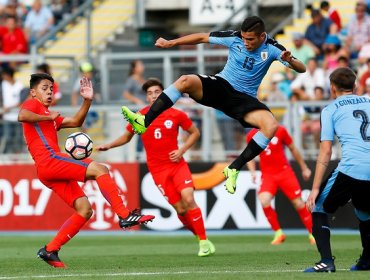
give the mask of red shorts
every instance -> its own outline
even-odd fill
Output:
[[[79,186],[78,181],[84,182],[87,168],[92,161],[91,159],[75,160],[70,157],[66,154],[58,152],[54,154],[54,155],[36,163],[37,173],[40,180],[43,184],[52,190],[70,206],[73,207],[74,201],[78,198],[86,196]]]
[[[184,189],[189,187],[194,188],[192,177],[188,164],[185,161],[171,167],[167,168],[160,172],[151,172],[155,183],[163,195],[169,202],[172,205],[176,203],[181,200],[181,191]]]
[[[276,174],[271,174],[269,172],[267,176],[262,175],[262,180],[260,188],[258,193],[267,192],[275,196],[279,188],[290,200],[292,200],[301,197],[301,189],[297,178],[293,170],[290,167]]]

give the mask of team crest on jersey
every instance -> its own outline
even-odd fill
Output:
[[[261,52],[261,54],[260,54],[263,61],[265,61],[268,57],[268,52]]]
[[[274,136],[271,140],[271,142],[270,140],[271,144],[276,145],[278,142],[278,138]]]
[[[171,129],[173,125],[173,121],[171,120],[166,120],[164,123],[164,125],[167,129]]]

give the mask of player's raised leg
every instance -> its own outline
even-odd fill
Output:
[[[236,183],[239,172],[245,165],[246,163],[254,158],[262,152],[267,146],[270,141],[274,135],[278,127],[278,123],[270,111],[266,110],[255,110],[246,114],[244,118],[245,122],[251,125],[260,129],[260,131],[255,134],[244,150],[229,166],[224,169],[224,174],[226,178],[225,186],[227,191],[232,194],[235,193],[236,187]]]
[[[100,190],[102,194],[111,206],[113,210],[119,217],[119,224],[121,228],[126,228],[137,225],[146,223],[153,220],[155,217],[152,215],[141,215],[137,209],[130,212],[126,207],[123,202],[122,197],[123,195],[117,185],[111,177],[109,171],[107,167],[101,164],[95,162],[91,162],[87,168],[86,177],[89,178],[95,178]]]
[[[145,116],[137,113],[132,112],[128,107],[124,106],[122,108],[122,113],[124,117],[132,126],[135,133],[140,134],[144,133],[149,125],[164,111],[168,109],[173,106],[180,97],[181,97],[182,93],[186,93],[195,100],[201,100],[202,96],[202,85],[200,79],[195,75],[182,75],[178,80],[163,91],[152,105],[151,105],[149,110]]]

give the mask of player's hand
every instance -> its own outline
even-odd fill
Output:
[[[100,145],[94,148],[96,149],[94,150],[99,151],[106,151],[110,149],[109,146],[105,145]]]
[[[60,112],[53,111],[49,111],[50,113],[50,115],[48,116],[50,116],[52,120],[54,120],[60,116]]]
[[[313,190],[312,190],[306,202],[306,207],[308,210],[308,211],[312,212],[312,210],[313,210],[315,206],[315,202],[319,192],[320,191],[315,189]]]
[[[292,59],[292,55],[290,51],[283,51],[281,55],[281,59],[284,61],[286,61],[290,63]]]
[[[156,41],[155,46],[159,48],[169,48],[173,46],[173,42],[172,44],[170,40],[168,40],[165,39],[161,37]]]
[[[170,161],[175,162],[179,162],[181,159],[183,155],[183,154],[184,153],[179,150],[176,150],[172,151],[169,153],[169,157]]]
[[[308,168],[304,168],[306,169],[302,170],[302,176],[305,181],[307,181],[310,177],[312,173],[310,169]]]
[[[257,180],[257,177],[255,173],[254,172],[251,176],[252,180],[252,183],[255,184],[256,184]]]
[[[94,95],[93,90],[92,82],[88,78],[84,76],[80,81],[80,94],[83,98],[88,100],[92,100]]]

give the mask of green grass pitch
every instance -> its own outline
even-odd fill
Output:
[[[0,280],[9,279],[123,279],[234,279],[354,279],[370,279],[370,272],[349,272],[348,268],[355,262],[361,251],[360,239],[358,235],[332,235],[332,247],[336,260],[337,272],[330,274],[305,274],[300,271],[320,260],[314,245],[309,245],[306,235],[288,235],[285,243],[279,246],[273,246],[269,245],[272,235],[242,235],[232,234],[228,235],[210,234],[209,239],[213,241],[216,247],[216,255],[209,257],[201,258],[197,257],[198,246],[196,240],[189,235],[152,235],[129,233],[123,233],[121,237],[117,234],[92,236],[84,234],[78,235],[63,248],[59,255],[68,267],[67,269],[54,269],[42,261],[36,258],[36,253],[41,246],[50,240],[51,236],[16,236],[0,235]]]

